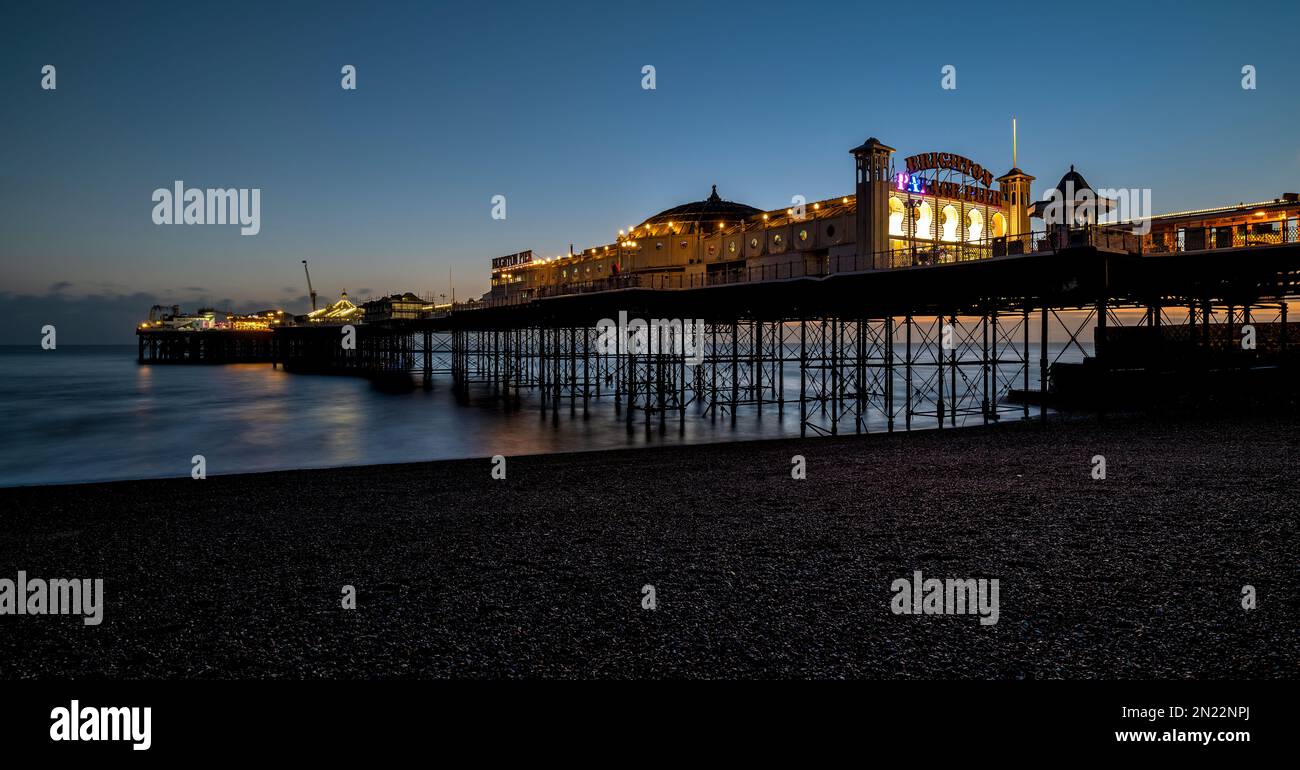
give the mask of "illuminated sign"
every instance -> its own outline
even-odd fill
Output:
[[[515,267],[531,263],[533,259],[533,255],[531,249],[516,253],[491,259],[491,267],[493,271],[498,270]]]
[[[914,194],[927,194],[927,181],[919,176],[914,176],[907,173],[900,173],[896,175],[896,186],[899,191],[908,192]]]
[[[963,174],[976,180],[985,187],[990,187],[993,180],[991,173],[978,164],[963,156],[950,153],[923,153],[906,158],[905,162],[908,174],[914,174],[919,171],[926,170],[949,170]]]
[[[1003,202],[1001,191],[990,187],[993,181],[992,174],[980,165],[962,156],[950,153],[924,153],[905,158],[907,171],[895,175],[896,190],[912,195],[928,195],[945,198],[962,200],[983,205],[1002,206]],[[923,176],[920,171],[952,171],[967,178],[961,181],[939,181],[937,173],[934,179]]]

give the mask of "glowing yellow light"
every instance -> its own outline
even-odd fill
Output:
[[[793,211],[792,208],[788,208],[786,211],[787,215],[791,215]]]
[[[820,203],[815,203],[814,205],[814,209],[817,210],[821,209],[820,208]]]
[[[842,199],[842,203],[846,204],[848,203],[848,199],[847,197],[843,197]]]
[[[765,213],[764,213],[762,218],[765,220],[765,221],[769,219],[769,215]]]

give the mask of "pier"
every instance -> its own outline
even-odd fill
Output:
[[[1216,250],[1144,256],[1140,244],[1109,228],[1094,226],[1073,232],[1063,248],[934,265],[876,269],[849,259],[797,277],[763,277],[686,289],[622,286],[453,313],[454,377],[457,388],[480,382],[501,398],[518,400],[522,391],[538,394],[542,412],[585,411],[593,399],[612,399],[629,423],[683,420],[690,409],[713,419],[735,420],[742,406],[761,416],[765,410],[798,410],[803,433],[865,432],[869,415],[882,418],[887,430],[983,423],[1010,417],[1045,419],[1054,371],[1070,371],[1060,360],[1069,351],[1089,360],[1089,387],[1113,388],[1139,372],[1196,378],[1213,369],[1285,364],[1292,362],[1286,300],[1295,297],[1300,248],[1296,243]],[[592,352],[595,319],[616,317],[621,311],[638,318],[705,319],[707,332],[703,360],[693,367],[676,351],[610,356]],[[1256,330],[1253,349],[1241,349],[1241,331],[1247,323]],[[1066,341],[1059,351],[1038,343],[1048,338]],[[1094,356],[1083,347],[1090,334],[1096,343]]]
[[[344,349],[339,325],[291,326],[258,333],[139,331],[142,363],[261,360],[290,371],[408,377],[428,388],[437,374],[448,374],[458,392],[480,391],[514,406],[535,402],[544,416],[585,413],[596,403],[612,403],[629,426],[683,422],[689,414],[735,422],[740,414],[797,411],[803,434],[865,432],[874,419],[888,430],[986,423],[1006,418],[1045,419],[1054,378],[1066,384],[1083,382],[1061,359],[1069,351],[1084,357],[1087,335],[1093,335],[1096,355],[1087,355],[1087,388],[1113,389],[1138,373],[1169,374],[1187,384],[1219,368],[1289,367],[1295,362],[1286,301],[1297,297],[1300,245],[1295,242],[1148,254],[1140,242],[1110,227],[1086,225],[1052,241],[1061,247],[937,264],[879,268],[879,255],[841,258],[803,267],[797,275],[768,270],[699,286],[658,286],[649,276],[623,276],[521,301],[460,303],[442,317],[356,324],[355,349]],[[620,315],[643,319],[703,320],[703,349],[694,361],[670,346],[611,354],[599,350],[597,323]],[[1254,348],[1239,343],[1247,323],[1254,329]],[[1049,339],[1066,341],[1059,351],[1038,342]]]
[[[1291,192],[1263,201],[1152,216],[1135,190],[1094,190],[1073,165],[1039,202],[1030,194],[1033,177],[1016,166],[997,178],[990,169],[957,153],[917,153],[895,165],[893,148],[873,137],[848,151],[854,160],[854,193],[766,211],[720,197],[715,185],[707,198],[666,209],[618,232],[614,241],[547,258],[527,250],[492,259],[489,293],[432,317],[398,319],[384,313],[342,329],[313,312],[308,324],[267,329],[271,364],[291,371],[347,373],[433,386],[435,375],[448,374],[459,396],[487,394],[513,408],[535,403],[543,416],[588,414],[594,402],[610,403],[628,426],[684,425],[688,414],[735,423],[742,415],[797,412],[802,435],[984,424],[1010,418],[1045,420],[1052,402],[1102,410],[1163,380],[1187,392],[1218,378],[1212,372],[1292,371],[1289,301],[1296,298],[1300,265],[1300,195]],[[653,334],[647,345],[607,346],[600,333],[617,319],[635,319]],[[692,351],[676,343],[688,328]],[[161,346],[162,358],[186,346]]]
[[[275,360],[275,338],[268,332],[236,330],[207,330],[199,332],[155,328],[137,329],[138,362],[142,364],[190,364],[269,363]]]

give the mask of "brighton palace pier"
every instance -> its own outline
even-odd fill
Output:
[[[493,259],[488,304],[515,303],[535,298],[622,287],[691,288],[734,283],[953,263],[1055,249],[1083,239],[1109,250],[1154,253],[1231,246],[1295,243],[1300,200],[1292,193],[1267,202],[1151,217],[1121,227],[1057,228],[1042,220],[1048,201],[1035,202],[1030,192],[1034,177],[1014,167],[1001,176],[958,154],[933,152],[909,156],[896,171],[892,149],[873,138],[853,150],[857,175],[854,194],[767,211],[719,198],[716,187],[707,199],[668,209],[620,232],[615,242],[547,259],[528,251]],[[1101,202],[1077,216],[1076,226],[1096,225],[1114,204],[1097,195],[1073,166],[1054,188],[1062,199],[1079,200],[1089,195]]]
[[[488,395],[511,405],[539,405],[543,415],[584,414],[597,403],[610,403],[632,423],[684,422],[689,412],[714,419],[797,410],[802,430],[829,433],[990,422],[1010,416],[1046,418],[1047,404],[1087,395],[1092,402],[1139,401],[1174,384],[1188,394],[1230,389],[1291,394],[1295,335],[1287,316],[1300,273],[1300,199],[1292,192],[1261,202],[1115,220],[1119,207],[1107,190],[1095,191],[1072,166],[1053,189],[1033,195],[1034,177],[1015,167],[1001,174],[958,154],[926,151],[896,160],[894,149],[873,138],[850,150],[855,174],[852,194],[764,211],[717,195],[663,211],[618,233],[614,241],[551,258],[526,251],[492,259],[490,292],[432,317],[357,325],[357,349],[341,349],[336,326],[321,325],[272,329],[268,359],[291,370],[344,372],[409,379],[447,373],[458,393]],[[596,343],[599,322],[623,317],[704,322],[703,360],[688,359],[670,338],[647,350],[602,351]],[[141,339],[141,362],[189,360],[194,354]]]

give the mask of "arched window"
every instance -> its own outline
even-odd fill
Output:
[[[991,218],[992,222],[992,237],[1004,237],[1007,233],[1006,220],[1002,213],[998,212],[993,214]]]
[[[890,196],[888,204],[889,208],[889,234],[901,236],[906,234],[903,226],[905,211],[903,203],[896,196]]]
[[[933,239],[933,212],[928,202],[923,202],[916,208],[915,237],[925,239]]]
[[[983,215],[979,209],[972,208],[968,212],[967,236],[966,240],[972,242],[978,241],[984,237],[984,219]]]
[[[948,203],[942,210],[942,225],[941,238],[945,241],[956,241],[958,236],[959,216],[956,207]]]

